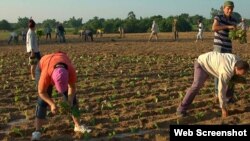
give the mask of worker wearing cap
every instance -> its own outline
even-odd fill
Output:
[[[57,112],[57,107],[55,103],[51,98],[52,94],[52,89],[54,85],[55,87],[58,92],[58,93],[63,94],[64,99],[67,100],[68,104],[72,107],[77,107],[77,101],[75,93],[76,89],[75,88],[75,84],[77,79],[76,74],[75,68],[73,66],[70,60],[66,54],[61,52],[57,52],[52,54],[46,55],[42,57],[36,69],[36,81],[38,84],[38,103],[36,109],[36,118],[35,123],[36,131],[32,133],[32,140],[39,140],[41,136],[41,135],[40,131],[44,120],[46,116],[47,107],[49,106],[52,113],[52,114],[56,114]],[[81,127],[78,120],[78,119],[72,115],[72,118],[75,125],[74,131],[76,132],[80,132],[84,133],[86,132],[90,132],[91,130],[82,125]]]
[[[214,23],[213,21],[212,29],[214,32],[214,51],[222,53],[232,53],[232,42],[230,38],[229,37],[229,31],[235,29],[236,29],[237,22],[235,18],[232,17],[234,7],[234,3],[231,1],[225,1],[224,3],[223,10],[223,14],[216,15],[214,18]],[[218,78],[215,78],[215,93],[217,97],[218,95]],[[233,93],[234,91],[234,87],[231,88],[233,89],[229,90]],[[234,101],[233,98],[232,101]]]

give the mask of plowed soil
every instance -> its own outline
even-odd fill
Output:
[[[219,104],[214,95],[214,90],[213,77],[209,78],[204,87],[196,97],[192,105],[189,110],[189,116],[182,118],[177,117],[175,113],[178,105],[185,94],[185,90],[192,84],[193,78],[193,61],[201,54],[213,50],[213,32],[208,32],[204,33],[205,40],[195,43],[196,33],[190,32],[188,33],[180,33],[180,39],[177,41],[173,41],[171,33],[163,33],[159,34],[159,40],[148,42],[149,34],[126,34],[126,38],[119,38],[117,34],[106,34],[101,38],[95,38],[95,42],[84,42],[75,35],[67,35],[67,43],[61,44],[52,39],[51,41],[46,41],[42,38],[40,42],[41,53],[46,54],[58,51],[62,51],[68,54],[76,68],[78,77],[77,86],[77,96],[81,113],[81,123],[87,125],[92,129],[92,133],[86,134],[74,133],[72,121],[67,115],[59,114],[47,117],[47,122],[43,129],[42,140],[46,141],[51,140],[65,141],[72,140],[91,140],[95,141],[108,140],[120,140],[124,141],[151,140],[162,141],[169,140],[169,125],[174,124],[250,124],[250,83],[237,85],[235,95],[237,102],[230,105],[228,118],[222,120]],[[38,97],[35,82],[30,80],[28,61],[28,57],[24,43],[7,45],[5,41],[1,41],[0,54],[0,79],[1,83],[0,88],[0,140],[11,141],[19,140],[24,141],[30,140],[32,132],[34,131],[34,116],[37,97]],[[250,59],[250,53],[249,44],[239,44],[236,40],[233,43],[233,52],[244,59]],[[55,98],[57,102],[61,98]],[[247,81],[250,78],[248,74]]]

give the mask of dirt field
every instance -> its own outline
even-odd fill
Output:
[[[68,42],[64,44],[60,44],[53,41],[46,42],[43,38],[40,44],[41,54],[47,54],[60,50],[66,52],[72,60],[77,70],[78,77],[77,90],[77,95],[81,112],[81,123],[88,125],[93,131],[89,134],[81,134],[73,132],[73,125],[70,119],[67,115],[56,115],[47,117],[47,123],[44,127],[42,140],[56,140],[60,141],[77,140],[89,140],[93,141],[110,140],[135,141],[140,140],[144,141],[151,140],[162,141],[169,140],[169,124],[250,124],[250,84],[242,85],[240,84],[236,86],[236,93],[237,103],[230,105],[229,112],[230,116],[226,120],[221,120],[221,113],[219,105],[214,96],[214,86],[212,77],[206,82],[205,86],[196,97],[194,102],[188,111],[190,116],[180,119],[175,114],[178,105],[185,94],[185,90],[191,85],[193,73],[193,62],[196,57],[202,53],[213,50],[213,33],[209,33],[204,34],[205,40],[202,42],[195,43],[195,39],[196,33],[180,33],[180,40],[174,43],[171,33],[163,33],[159,35],[160,41],[147,42],[149,34],[127,34],[125,38],[118,38],[118,34],[114,34],[106,35],[102,38],[96,38],[94,42],[83,42],[76,36],[68,36]],[[25,45],[21,43],[17,45],[7,45],[3,39],[0,43],[0,79],[1,83],[0,88],[0,140],[9,141],[19,140],[24,141],[30,140],[31,134],[34,130],[34,115],[37,96],[37,91],[35,87],[35,82],[30,80],[28,61]],[[242,45],[237,42],[233,42],[234,50],[233,52],[245,59],[250,59],[250,55],[249,44]],[[57,101],[61,98],[56,98]]]

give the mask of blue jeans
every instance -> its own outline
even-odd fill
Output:
[[[47,108],[48,104],[38,96],[38,99],[36,109],[36,117],[40,119],[45,119],[46,117],[47,112]],[[41,72],[41,68],[40,70],[39,63],[36,68],[35,75],[35,79],[37,87],[38,85],[38,83],[40,78]],[[53,85],[50,85],[47,90],[47,93],[50,98],[52,97],[52,95]],[[63,97],[64,101],[67,101],[68,99],[68,91],[67,91],[63,93]],[[77,102],[76,95],[73,99],[73,106],[76,106],[76,108],[78,104]]]

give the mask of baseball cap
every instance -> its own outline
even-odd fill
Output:
[[[228,6],[233,7],[234,7],[234,3],[231,1],[225,1],[224,3],[224,7]]]
[[[69,76],[68,71],[64,68],[58,67],[60,68],[55,68],[52,74],[52,78],[54,82],[56,90],[60,93],[62,93],[66,92],[68,88],[68,84]]]

